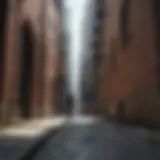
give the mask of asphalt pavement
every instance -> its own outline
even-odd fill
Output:
[[[23,138],[25,137],[18,137],[4,136],[0,138],[0,160],[17,160],[25,154],[26,152],[27,151],[34,145],[37,140],[37,139],[29,137],[27,138],[28,137]]]
[[[151,131],[144,128],[133,128],[103,121],[104,122],[100,122],[92,124],[72,124],[62,129],[56,137],[52,137],[46,145],[45,144],[33,160],[160,160],[160,132],[156,131]]]

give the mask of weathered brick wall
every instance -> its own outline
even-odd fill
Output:
[[[59,47],[60,29],[60,14],[56,4],[55,5],[55,1],[51,0],[47,0],[46,3],[47,3],[46,8],[47,6],[46,18],[47,16],[46,23],[46,52],[45,56],[44,73],[45,80],[44,93],[44,101],[43,105],[45,106],[46,110],[46,114],[51,114],[56,112],[56,107],[60,107],[59,106],[55,106],[55,97],[56,93],[55,92],[55,88],[54,88],[58,74],[58,69],[59,61]]]
[[[154,116],[160,114],[160,110],[159,110],[157,105],[152,105],[155,100],[159,98],[159,95],[155,88],[157,83],[157,61],[155,43],[155,31],[153,9],[153,5],[151,0],[145,0],[145,4],[143,0],[130,0],[130,7],[128,13],[127,12],[129,19],[128,24],[129,34],[129,40],[125,47],[123,47],[122,30],[120,30],[122,20],[120,18],[121,13],[123,5],[123,0],[107,0],[106,5],[107,15],[105,19],[105,27],[104,31],[105,35],[103,42],[104,45],[102,51],[103,60],[101,65],[102,69],[101,84],[102,84],[101,95],[101,99],[106,109],[112,115],[117,116],[118,108],[118,104],[123,101],[125,104],[126,111],[129,117],[149,119],[154,119]],[[143,99],[144,103],[137,98]],[[151,104],[146,106],[146,103]],[[150,94],[156,96],[149,96]],[[151,88],[146,90],[145,88]],[[145,90],[142,93],[141,90]]]
[[[5,42],[4,61],[4,76],[2,84],[2,97],[0,109],[0,119],[1,123],[7,123],[11,121],[12,121],[12,117],[16,117],[14,116],[17,115],[17,109],[16,111],[17,102],[18,98],[16,90],[18,73],[19,71],[18,63],[19,61],[18,51],[19,31],[18,27],[20,22],[19,15],[19,8],[15,0],[11,0],[13,1],[8,1],[8,7],[7,13],[8,11],[5,27],[6,27],[5,34],[6,34],[5,38]]]
[[[3,83],[1,111],[1,121],[6,121],[11,117],[19,117],[19,111],[21,107],[19,103],[20,92],[19,92],[21,73],[21,57],[22,52],[20,52],[21,39],[20,38],[22,26],[28,23],[34,39],[33,45],[34,47],[32,56],[33,60],[32,76],[30,77],[29,108],[30,106],[31,117],[34,117],[46,115],[53,113],[52,106],[53,108],[53,87],[54,81],[56,77],[57,64],[56,60],[58,57],[58,43],[59,25],[58,10],[55,5],[53,0],[44,1],[36,0],[26,0],[15,2],[17,1],[9,0],[8,13],[6,26],[5,57],[5,71],[4,69],[5,74]],[[45,3],[45,8],[43,7]]]
[[[25,18],[30,17],[28,18],[32,21],[36,34],[37,32],[37,38],[44,43],[44,53],[41,53],[42,48],[38,45],[37,51],[36,51],[38,55],[41,54],[45,54],[40,57],[44,57],[42,59],[38,58],[40,56],[37,56],[37,62],[35,62],[35,69],[38,65],[41,70],[43,65],[43,70],[39,71],[38,73],[41,74],[40,77],[34,78],[36,79],[34,85],[34,86],[38,85],[35,88],[35,94],[39,94],[39,102],[35,102],[36,100],[37,99],[33,99],[35,107],[38,106],[42,105],[43,107],[42,112],[43,110],[43,114],[52,114],[55,106],[54,105],[54,90],[53,85],[54,85],[57,73],[58,52],[59,50],[58,45],[59,39],[58,41],[59,35],[59,12],[57,6],[56,6],[54,1],[50,0],[45,0],[43,4],[39,0],[35,0],[34,2],[31,0],[26,0],[24,4],[22,9],[24,12],[24,16]],[[41,79],[43,79],[42,83],[37,82]],[[36,71],[35,71],[35,76],[38,72]],[[44,9],[45,13],[43,15],[43,11]],[[38,89],[42,87],[41,91]],[[43,59],[43,63],[41,62]],[[36,84],[39,83],[39,85]],[[46,6],[41,6],[44,5]]]

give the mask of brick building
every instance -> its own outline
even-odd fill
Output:
[[[3,13],[1,16],[1,26],[3,26],[4,34],[1,31],[1,40],[4,44],[4,46],[1,50],[1,63],[3,63],[0,68],[1,72],[1,76],[0,85],[1,89],[0,110],[0,118],[2,123],[7,123],[14,120],[18,118],[25,118],[43,116],[53,115],[55,113],[54,96],[54,84],[57,78],[59,44],[60,22],[60,16],[58,8],[57,1],[51,0],[7,0],[9,1],[3,0],[0,5],[2,8]]]
[[[157,41],[158,32],[159,28],[156,29],[157,24],[155,22],[159,23],[160,19],[154,19],[159,16],[159,12],[158,12],[160,5],[158,1],[146,0],[145,1],[141,0],[106,0],[106,15],[104,20],[103,29],[102,49],[101,53],[102,57],[102,61],[100,69],[101,75],[100,73],[101,89],[101,96],[100,100],[102,104],[109,114],[113,116],[118,116],[119,110],[123,110],[123,116],[134,119],[153,120],[160,120],[159,113],[160,115],[160,95],[158,90],[159,82],[159,78],[158,57],[159,53],[157,47],[158,46]],[[157,6],[157,13],[154,7],[154,4],[154,3],[158,3],[155,6]]]

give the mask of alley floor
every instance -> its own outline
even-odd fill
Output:
[[[123,126],[107,122],[100,121],[93,124],[73,124],[63,129],[57,136],[53,138],[48,142],[34,159],[35,160],[93,160],[156,160],[160,159],[160,132],[152,131],[142,128],[128,128],[128,126]]]
[[[52,132],[47,140],[39,149],[34,155],[27,158],[21,155],[25,155],[30,147],[39,139],[43,139],[43,135],[47,134],[50,130],[45,129],[45,131],[37,136],[24,136],[21,141],[22,133],[21,132],[21,136],[14,136],[15,139],[6,141],[6,139],[1,140],[0,149],[0,159],[11,160],[23,160],[27,159],[38,160],[156,160],[160,159],[160,131],[151,131],[147,129],[143,128],[137,128],[131,127],[109,122],[103,120],[91,118],[82,118],[74,119],[75,118],[69,120],[63,119],[59,120],[55,123],[55,121],[47,120],[43,122],[38,122],[42,127],[36,127],[39,128],[43,128],[43,125],[48,121],[50,125],[48,128],[55,128],[54,124],[59,124],[56,126],[63,126],[56,135]],[[67,122],[68,125],[63,125]],[[34,126],[32,122],[32,127]]]

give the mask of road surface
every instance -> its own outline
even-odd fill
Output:
[[[93,124],[73,124],[61,130],[61,132],[55,137],[51,138],[47,144],[43,146],[39,152],[35,157],[34,160],[156,160],[160,159],[160,132],[149,131],[149,130],[139,128],[130,128],[123,126],[107,122],[100,122]]]

